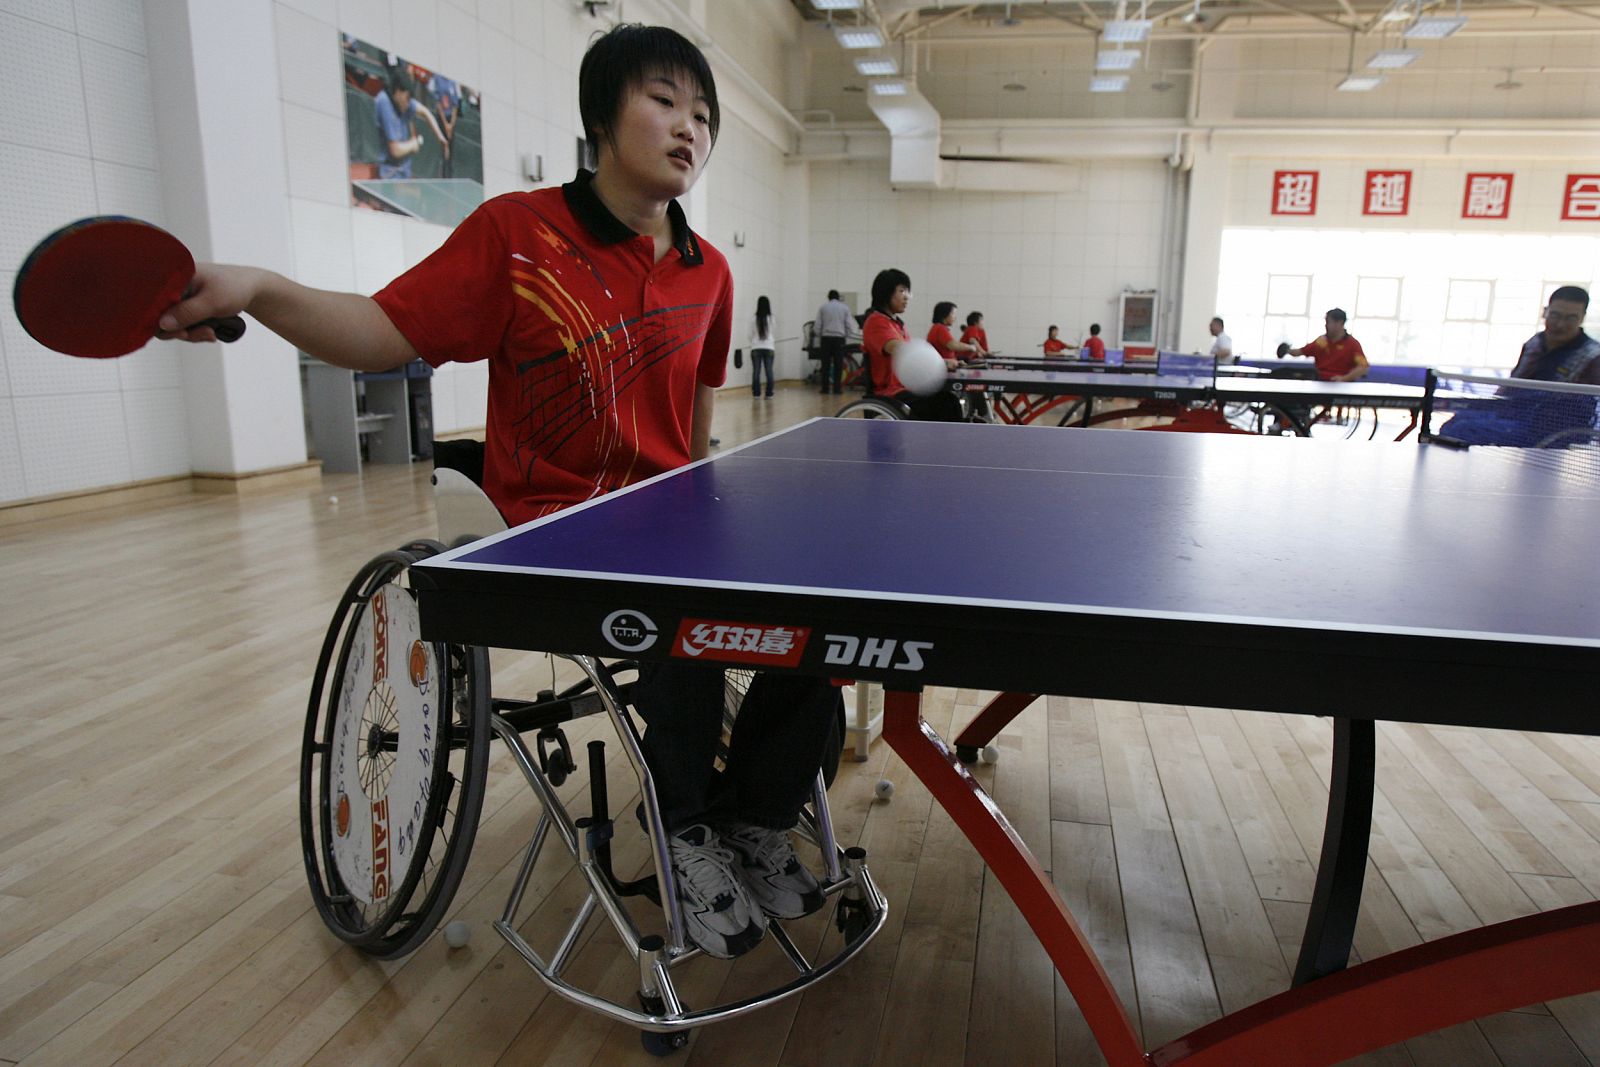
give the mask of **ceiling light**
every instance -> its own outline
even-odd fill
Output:
[[[1127,70],[1132,68],[1136,63],[1140,55],[1139,49],[1100,50],[1097,54],[1096,70]]]
[[[1383,84],[1385,80],[1382,76],[1372,75],[1361,75],[1349,74],[1337,87],[1337,91],[1350,92],[1361,92],[1370,91]]]
[[[1417,49],[1385,49],[1377,52],[1367,61],[1366,66],[1373,69],[1398,69],[1406,67],[1421,57],[1423,53]]]
[[[849,10],[859,10],[863,5],[863,0],[811,0],[812,6],[816,9],[822,11]]]
[[[881,48],[885,42],[877,28],[870,26],[835,26],[834,33],[839,44],[846,49],[858,49]]]
[[[902,80],[889,80],[875,81],[870,83],[871,91],[875,96],[905,96],[908,91],[907,83]]]
[[[1114,43],[1135,43],[1144,41],[1150,33],[1153,23],[1148,19],[1118,19],[1107,21],[1102,28],[1102,39]]]
[[[1463,16],[1422,16],[1402,30],[1401,37],[1411,39],[1435,40],[1447,38],[1463,27],[1468,20]]]
[[[1122,92],[1126,90],[1129,80],[1128,76],[1123,75],[1092,76],[1089,87],[1091,92],[1102,93]]]
[[[898,63],[894,58],[886,56],[868,56],[855,59],[855,67],[859,74],[869,77],[880,76],[891,76],[899,73]]]

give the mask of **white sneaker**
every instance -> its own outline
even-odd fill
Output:
[[[766,923],[760,909],[752,903],[738,875],[734,871],[735,853],[719,842],[717,835],[706,825],[696,824],[681,831],[669,840],[672,868],[687,939],[708,955],[723,959],[735,958],[756,945],[764,935]]]
[[[765,914],[774,918],[793,919],[815,912],[824,905],[825,896],[816,878],[800,862],[793,849],[788,831],[746,825],[722,836],[723,843],[737,855],[738,873],[751,897]]]

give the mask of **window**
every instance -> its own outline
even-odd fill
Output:
[[[1445,320],[1456,324],[1460,322],[1483,323],[1489,322],[1494,292],[1494,282],[1487,280],[1472,280],[1451,278],[1448,284]]]
[[[1266,314],[1270,316],[1307,316],[1311,278],[1305,275],[1276,275],[1269,275],[1267,294]]]

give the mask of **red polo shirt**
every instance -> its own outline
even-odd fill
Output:
[[[683,465],[690,460],[692,417],[697,384],[716,387],[724,383],[731,330],[732,282],[725,258],[690,230],[676,201],[669,206],[674,248],[657,264],[653,238],[635,234],[609,212],[590,187],[592,175],[583,170],[564,187],[498,196],[471,213],[438,250],[373,297],[427,363],[490,361],[484,489],[513,526]]]
[[[980,326],[968,326],[963,329],[960,340],[968,343],[976,341],[983,353],[990,351],[987,335],[985,330]]]
[[[1306,346],[1304,351],[1314,359],[1319,380],[1328,380],[1347,374],[1355,367],[1357,355],[1365,358],[1360,343],[1347,333],[1339,342],[1329,342],[1325,334]]]
[[[863,325],[862,347],[867,356],[871,373],[872,393],[885,396],[894,396],[908,391],[895,375],[890,358],[884,352],[884,346],[891,340],[909,340],[908,332],[901,320],[874,309],[868,316]]]
[[[942,323],[934,323],[930,328],[926,338],[928,342],[934,346],[941,356],[947,359],[957,358],[957,354],[951,350],[954,339],[950,328]]]
[[[1058,339],[1048,338],[1043,344],[1043,350],[1045,355],[1054,355],[1066,351],[1068,347],[1066,343]]]
[[[1092,335],[1083,343],[1082,352],[1089,360],[1105,360],[1105,346],[1103,340],[1097,335]]]

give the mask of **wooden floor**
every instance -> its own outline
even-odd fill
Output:
[[[244,497],[188,496],[0,529],[0,1063],[91,1064],[616,1064],[649,1062],[635,1034],[555,999],[491,931],[537,808],[498,745],[480,831],[453,914],[475,928],[471,946],[451,952],[437,935],[406,960],[375,963],[330,937],[311,908],[298,850],[296,763],[308,682],[323,630],[344,582],[375,552],[433,532],[426,468],[326,477],[320,487]],[[999,738],[1000,762],[977,769],[1085,924],[1150,1046],[1283,988],[1311,889],[1329,762],[1329,724],[1319,719],[1061,697],[1039,701]],[[880,742],[867,763],[845,763],[831,800],[842,841],[863,843],[892,907],[889,925],[859,961],[802,997],[699,1034],[676,1062],[722,1065],[1089,1064],[1101,1062],[1041,949],[954,826]],[[1379,793],[1358,950],[1368,955],[1600,893],[1600,742],[1585,738],[1388,725],[1379,728]],[[1593,995],[1487,1019],[1371,1055],[1364,1064],[1552,1066],[1600,1062],[1600,999]],[[715,432],[729,446],[837,406],[793,385],[766,401],[730,388],[720,401]],[[527,934],[542,946],[581,899],[577,881],[548,849],[522,913]],[[783,973],[786,963],[769,945],[734,965],[698,960],[685,969],[690,1005]],[[626,997],[633,969],[608,935],[596,935],[574,965],[575,976]],[[497,657],[495,690],[512,696],[548,686],[550,665],[536,656]],[[926,714],[942,732],[968,721],[986,694],[934,689]],[[815,945],[831,934],[823,916],[800,924],[798,943]],[[872,800],[880,775],[897,784],[892,802]],[[618,853],[640,857],[638,835],[622,834]],[[599,729],[591,720],[572,730],[574,748]]]

